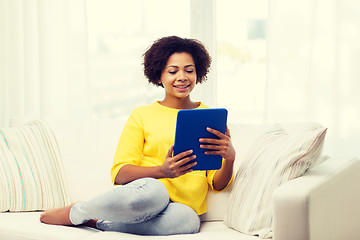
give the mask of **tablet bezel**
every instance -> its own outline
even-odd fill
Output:
[[[225,134],[226,130],[227,119],[228,111],[224,108],[208,108],[206,109],[186,109],[178,111],[176,126],[174,146],[174,156],[184,151],[193,150],[193,152],[197,157],[196,159],[190,162],[196,161],[198,164],[192,167],[193,170],[216,170],[221,168],[222,162],[222,157],[219,155],[215,155],[205,154],[204,152],[209,150],[200,148],[199,138],[211,138],[220,139],[215,135],[207,131],[207,127],[217,130]]]

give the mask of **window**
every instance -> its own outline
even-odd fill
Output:
[[[218,105],[226,107],[229,111],[229,118],[241,122],[261,123],[263,119],[264,102],[266,78],[266,36],[267,0],[256,0],[252,1],[236,0],[217,0],[216,5],[217,70],[217,87]]]
[[[189,37],[190,31],[190,0],[183,1],[175,6],[166,0],[134,0],[130,1],[118,0],[87,0],[88,37],[89,51],[89,63],[91,102],[94,117],[122,117],[127,118],[131,110],[137,106],[151,103],[156,100],[163,98],[163,89],[149,84],[143,74],[142,55],[155,39],[169,35],[178,35],[182,37]],[[182,17],[173,17],[180,12]]]
[[[137,106],[150,103],[163,98],[163,89],[148,84],[147,79],[143,76],[142,55],[155,39],[169,35],[177,35],[183,37],[195,37],[204,42],[210,51],[214,60],[208,82],[194,92],[194,100],[201,100],[212,106],[225,107],[229,110],[229,118],[238,122],[261,122],[263,117],[264,98],[266,79],[266,34],[267,0],[256,0],[252,1],[238,0],[189,0],[173,2],[165,0],[136,0],[132,1],[116,0],[87,0],[87,10],[89,45],[89,62],[91,101],[94,117],[127,117],[132,109]],[[196,96],[200,91],[201,98]]]

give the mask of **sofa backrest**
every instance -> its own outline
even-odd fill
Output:
[[[103,119],[82,121],[80,120],[68,120],[52,119],[48,121],[53,130],[58,142],[64,164],[64,169],[71,198],[72,201],[79,201],[88,199],[104,192],[114,187],[111,182],[110,171],[118,141],[125,121],[114,119]]]
[[[47,118],[46,120],[52,129],[58,142],[62,158],[66,181],[72,202],[86,200],[97,195],[109,190],[113,187],[110,176],[110,170],[117,145],[125,120],[113,119],[80,120],[58,119],[53,119]],[[270,128],[271,125],[246,124],[228,123],[230,132],[237,156],[234,169],[235,174],[241,162],[241,160],[255,140],[263,133]],[[201,217],[203,221],[223,220],[228,206],[228,200],[231,190],[231,186],[220,193],[209,192],[207,200],[208,212]],[[285,130],[291,133],[313,130],[322,126],[317,123],[302,123],[291,123],[281,124]],[[11,122],[11,126],[19,126],[27,121],[16,119]]]

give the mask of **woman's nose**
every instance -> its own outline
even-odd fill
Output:
[[[179,81],[183,81],[187,80],[187,79],[186,75],[184,71],[179,71],[179,75],[177,80]]]

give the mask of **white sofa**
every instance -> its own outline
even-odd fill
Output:
[[[360,213],[360,161],[355,157],[345,157],[336,159],[329,158],[319,165],[307,171],[304,176],[290,181],[278,187],[274,193],[274,240],[330,240],[341,239],[345,240],[360,239],[360,221],[358,217]],[[86,121],[57,119],[47,119],[57,139],[62,156],[65,178],[72,201],[86,200],[113,187],[110,180],[110,170],[115,150],[124,122],[120,120],[90,120]],[[152,239],[198,239],[209,240],[216,239],[257,240],[258,236],[249,236],[224,226],[223,220],[227,210],[229,196],[231,191],[231,187],[220,193],[209,192],[208,197],[208,212],[201,217],[202,221],[200,233],[192,235],[156,236],[141,236],[115,232],[104,232],[86,227],[75,227],[57,226],[42,224],[39,220],[40,212],[0,213],[0,240],[78,240],[85,239],[89,240]],[[237,152],[237,166],[251,144],[268,126],[262,125],[230,124],[230,128],[234,145]],[[299,130],[308,123],[283,124],[286,130],[290,131]],[[13,120],[11,126],[18,126],[23,124],[25,120]]]

